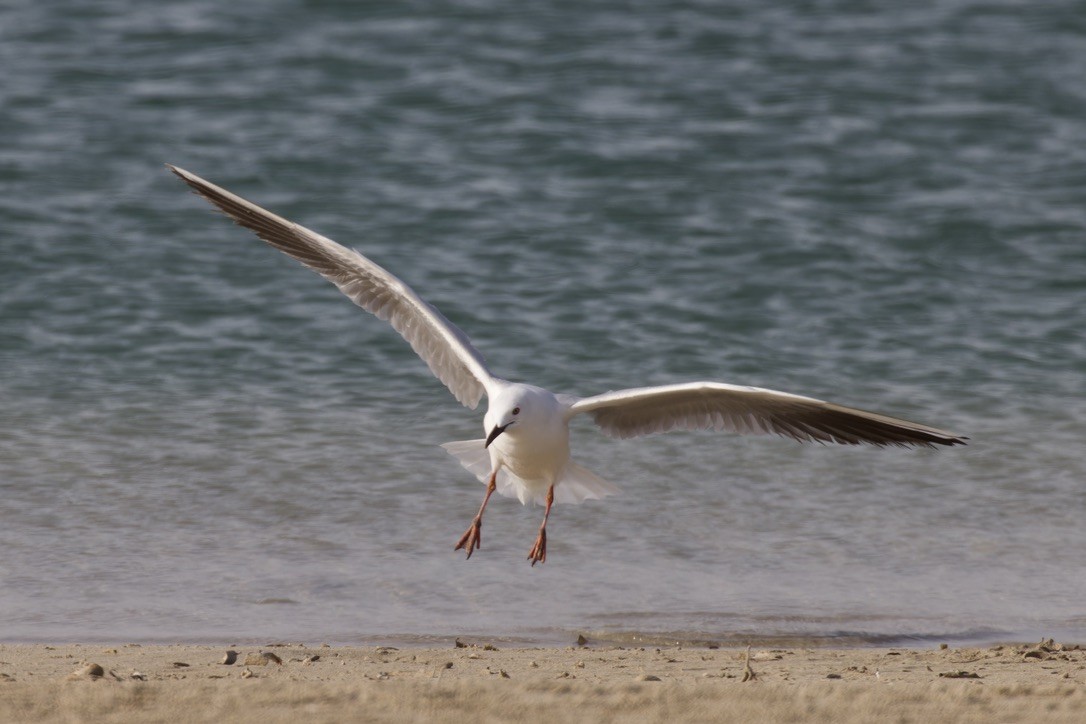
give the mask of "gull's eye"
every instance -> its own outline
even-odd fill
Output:
[[[512,414],[514,415],[518,415],[520,412],[520,407],[516,407],[512,410]]]

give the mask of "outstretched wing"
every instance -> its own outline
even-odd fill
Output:
[[[306,228],[276,215],[189,172],[167,164],[168,168],[202,196],[240,225],[254,231],[257,236],[332,282],[356,304],[391,325],[427,364],[434,375],[445,384],[459,402],[473,409],[497,380],[489,371],[482,356],[472,345],[466,335],[398,278],[360,254]]]
[[[766,389],[709,382],[692,383],[614,391],[574,401],[570,407],[570,415],[588,413],[604,433],[612,437],[623,438],[681,430],[715,429],[744,434],[774,433],[799,440],[826,443],[910,446],[963,445],[967,438],[927,426],[806,397]]]

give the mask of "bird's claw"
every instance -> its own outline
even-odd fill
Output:
[[[453,550],[458,550],[466,548],[466,558],[469,559],[475,549],[481,548],[481,519],[476,518],[468,529],[460,539]]]
[[[546,559],[546,534],[545,529],[541,529],[533,547],[529,554],[528,559],[533,567],[537,562],[544,563]]]

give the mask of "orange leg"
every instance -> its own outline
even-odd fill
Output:
[[[554,499],[554,487],[552,483],[547,493],[545,513],[543,521],[540,527],[538,536],[532,549],[529,554],[528,559],[533,567],[537,562],[544,563],[546,559],[546,526]]]
[[[473,550],[481,547],[481,537],[482,517],[488,502],[491,496],[496,490],[496,480],[497,470],[495,470],[490,477],[484,499],[481,506],[470,527],[461,538],[453,550],[459,550],[466,547],[467,557],[470,560]]]

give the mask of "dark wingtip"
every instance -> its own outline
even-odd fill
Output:
[[[954,447],[955,446],[965,446],[970,438],[965,436],[947,435],[946,437],[940,438],[932,438],[920,443],[928,447],[934,448],[938,446]]]

